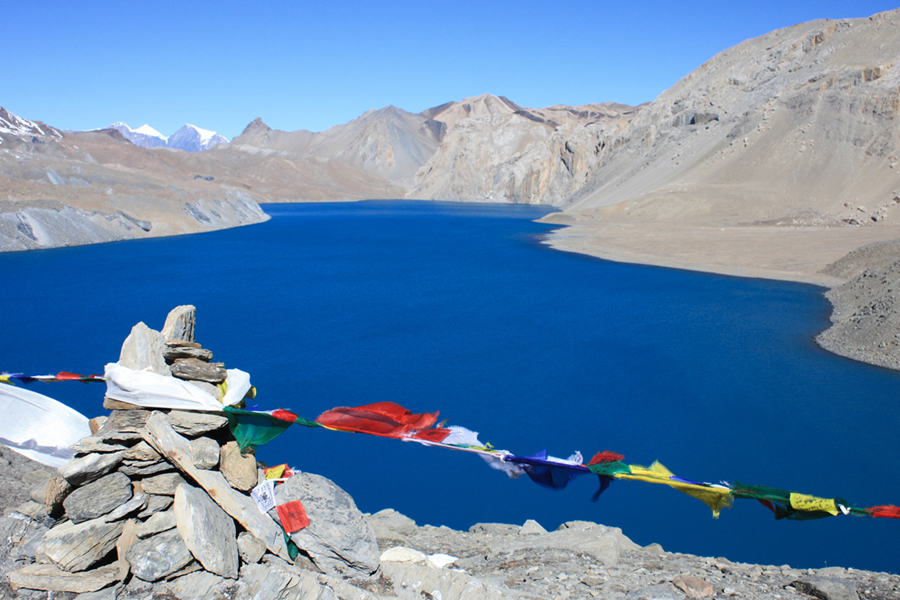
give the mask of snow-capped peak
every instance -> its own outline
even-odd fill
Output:
[[[215,132],[203,129],[190,124],[186,124],[172,135],[168,138],[167,146],[171,148],[175,148],[193,152],[203,151],[222,143],[227,143],[228,140]]]
[[[16,135],[38,135],[45,136],[62,137],[62,134],[54,128],[42,123],[22,118],[0,107],[0,132],[9,133]]]
[[[128,140],[135,145],[147,148],[166,146],[167,138],[148,125],[144,125],[136,130],[131,129],[125,122],[116,122],[108,127],[108,129],[114,129],[118,131]]]
[[[161,138],[166,140],[166,137],[152,127],[147,124],[145,124],[140,127],[134,130],[134,132]]]
[[[207,141],[211,139],[218,134],[212,131],[203,129],[191,124],[186,124],[185,127],[193,128],[199,134],[201,141]]]
[[[205,150],[222,143],[227,143],[227,139],[213,131],[203,129],[191,124],[186,124],[169,137],[164,136],[150,125],[146,124],[136,129],[131,129],[126,123],[118,122],[107,127],[119,131],[123,136],[134,144],[145,148],[160,147],[167,147],[192,152],[197,152]]]

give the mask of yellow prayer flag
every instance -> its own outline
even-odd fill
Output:
[[[810,495],[795,493],[791,492],[790,497],[791,507],[797,510],[810,511],[824,511],[836,516],[840,512],[837,507],[834,499],[829,499],[817,497]]]
[[[225,397],[227,393],[228,387],[228,385],[227,380],[218,384],[217,386],[220,392],[220,396],[219,400],[222,401]]]
[[[713,511],[713,517],[717,518],[723,508],[731,508],[733,501],[732,494],[730,489],[690,483],[672,480],[674,474],[656,460],[649,468],[638,465],[629,465],[630,473],[618,473],[612,476],[618,479],[625,479],[642,481],[667,485],[685,494],[698,499],[705,503]]]
[[[272,467],[268,468],[265,473],[266,479],[281,479],[287,467],[287,464],[282,464]]]

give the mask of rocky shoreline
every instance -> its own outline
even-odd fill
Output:
[[[900,371],[900,289],[900,240],[867,245],[850,253],[825,269],[824,274],[842,278],[847,282],[832,289],[825,295],[833,305],[832,326],[817,336],[816,341],[823,348],[836,354],[859,361]]]
[[[478,523],[465,532],[427,525],[421,526],[390,508],[364,517],[377,543],[377,566],[374,574],[327,574],[309,560],[287,561],[267,552],[255,561],[241,549],[240,578],[228,579],[197,568],[196,562],[152,583],[131,574],[95,592],[40,591],[23,587],[13,590],[8,575],[40,560],[40,540],[58,522],[29,497],[29,488],[56,475],[54,471],[0,446],[0,579],[0,599],[36,600],[50,597],[65,600],[236,598],[337,598],[349,600],[406,599],[578,599],[677,600],[699,598],[874,600],[900,599],[900,575],[841,568],[795,569],[787,565],[778,566],[735,563],[723,557],[702,557],[665,551],[656,543],[643,548],[630,541],[619,529],[582,521],[568,523],[549,533],[533,520],[522,525]],[[171,511],[167,509],[145,519],[143,529]]]

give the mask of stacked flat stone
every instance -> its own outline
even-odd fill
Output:
[[[379,553],[374,531],[348,494],[326,478],[299,472],[275,491],[280,503],[301,499],[310,518],[310,526],[291,536],[301,553],[292,561],[277,512],[263,513],[248,493],[266,478],[253,452],[242,452],[230,432],[224,414],[176,410],[151,410],[107,400],[105,405],[114,407],[109,416],[91,419],[91,435],[71,447],[76,457],[32,488],[32,501],[0,520],[0,532],[15,531],[9,536],[18,565],[31,562],[7,573],[10,586],[23,598],[47,597],[45,591],[86,593],[107,590],[103,599],[145,597],[147,590],[180,598],[230,597],[235,598],[328,597],[337,586],[350,598],[372,598],[367,592],[344,584],[343,577],[370,578],[379,571]],[[142,362],[150,363],[160,356],[171,357],[173,372],[181,361],[211,359],[212,353],[187,339],[165,344],[147,342],[164,336],[135,327],[122,355],[143,356]],[[179,307],[167,321],[179,322],[182,335],[193,335],[193,307]]]

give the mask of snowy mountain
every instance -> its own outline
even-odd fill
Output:
[[[19,136],[49,136],[58,138],[62,138],[62,133],[56,129],[38,121],[31,121],[20,117],[0,107],[0,133],[7,133]]]
[[[144,148],[165,147],[192,152],[199,152],[210,148],[222,143],[227,143],[227,139],[215,132],[199,128],[190,124],[186,124],[172,135],[167,138],[147,124],[133,130],[126,124],[118,121],[107,128],[114,129],[122,133],[124,137],[136,145]]]
[[[147,148],[158,147],[167,145],[167,138],[153,128],[146,124],[134,130],[133,130],[126,124],[122,122],[117,122],[107,128],[114,129],[122,133],[124,137],[134,144],[138,146]]]
[[[167,147],[179,149],[190,152],[199,152],[223,143],[227,143],[228,140],[215,132],[203,129],[190,124],[186,124],[172,135],[168,138]]]

